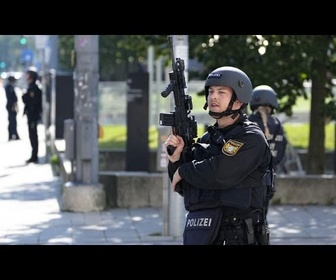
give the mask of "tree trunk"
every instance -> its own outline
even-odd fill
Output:
[[[324,174],[325,170],[325,159],[324,155],[325,151],[324,145],[325,141],[325,117],[323,112],[323,108],[324,102],[326,96],[326,92],[325,85],[327,81],[327,69],[323,62],[314,60],[312,63],[313,74],[312,75],[311,101],[310,124],[308,156],[308,158],[306,174]]]

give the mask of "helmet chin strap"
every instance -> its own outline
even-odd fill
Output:
[[[223,116],[227,116],[232,115],[231,118],[234,119],[239,114],[241,110],[244,106],[236,110],[232,110],[233,104],[234,103],[236,99],[236,95],[234,94],[231,99],[228,105],[228,108],[224,111],[220,113],[214,112],[213,112],[209,110],[209,115],[214,118],[217,119],[219,119],[223,117]],[[206,102],[203,108],[206,109],[208,106],[207,102]]]
[[[236,110],[226,110],[220,113],[209,111],[209,115],[212,117],[216,119],[219,119],[223,117],[223,116],[227,116],[232,115],[231,117],[232,119],[236,118],[236,117],[239,113],[242,110],[240,109]]]

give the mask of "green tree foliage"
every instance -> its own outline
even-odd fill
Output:
[[[74,71],[74,35],[59,35],[59,56],[58,54],[59,59],[58,63],[59,69],[60,71],[64,71],[66,72],[70,71]]]
[[[278,110],[292,116],[292,108],[298,97],[310,98],[311,102],[310,132],[308,153],[309,157],[307,174],[324,174],[324,155],[325,123],[331,119],[335,120],[336,102],[332,90],[332,81],[335,77],[336,71],[336,35],[189,35],[189,59],[195,59],[204,65],[204,71],[200,72],[189,71],[189,78],[206,79],[208,73],[220,66],[229,65],[240,68],[248,74],[254,86],[265,84],[272,86],[278,94],[280,106]],[[169,49],[166,35],[101,35],[99,41],[99,63],[101,80],[126,80],[128,72],[139,71],[146,71],[147,50],[149,45],[155,46],[155,56],[167,56],[167,63],[170,63]],[[73,36],[63,35],[60,38],[60,65],[71,70],[71,52],[74,48],[73,43]],[[308,81],[312,82],[311,90],[308,94],[303,84]]]
[[[296,102],[298,95],[311,99],[310,131],[308,152],[309,156],[307,174],[324,174],[324,153],[325,123],[331,119],[335,119],[335,97],[332,92],[332,81],[335,77],[336,72],[335,55],[335,35],[200,35],[189,36],[190,44],[190,58],[195,57],[205,65],[205,72],[201,74],[204,79],[211,70],[224,65],[231,65],[242,69],[249,75],[254,86],[265,84],[272,86],[278,94],[280,105],[279,112],[285,112],[288,116],[292,115],[292,107]],[[308,97],[304,86],[305,81],[312,81],[311,94]]]
[[[99,45],[99,50],[100,72],[101,80],[125,80],[128,73],[139,71],[147,71],[144,64],[146,57],[147,45],[143,36],[135,35],[104,35],[100,36]]]
[[[165,47],[164,43],[166,39],[166,36],[146,35],[101,35],[99,38],[99,63],[100,81],[119,81],[126,80],[128,73],[140,71],[147,71],[147,49],[150,44],[155,44],[157,54],[162,55],[166,53]],[[73,71],[73,65],[72,65],[74,46],[74,35],[59,35],[59,66],[62,71]],[[160,44],[164,47],[165,48],[160,48]]]

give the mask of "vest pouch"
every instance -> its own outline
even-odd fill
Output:
[[[216,208],[208,209],[204,209],[190,212],[187,214],[185,226],[183,236],[183,245],[211,245],[217,236],[220,228],[222,214],[222,210],[221,206]]]

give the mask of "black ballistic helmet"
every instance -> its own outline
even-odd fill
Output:
[[[7,78],[8,81],[11,82],[16,82],[16,78],[12,75],[9,75]]]
[[[38,78],[38,69],[36,67],[32,66],[30,67],[26,70],[26,74],[27,72],[33,80],[36,81]]]
[[[256,87],[255,87],[252,92],[252,99],[250,103],[250,107],[252,111],[256,110],[259,106],[269,106],[273,109],[277,109],[278,108],[278,104],[277,93],[270,86],[266,85],[261,85]]]
[[[227,86],[232,88],[236,94],[237,98],[244,103],[249,103],[252,98],[252,84],[249,78],[244,72],[237,68],[230,66],[225,66],[218,68],[211,72],[208,76],[205,83],[205,97],[207,102],[209,86]]]

